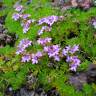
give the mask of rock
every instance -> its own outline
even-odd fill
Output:
[[[27,77],[26,88],[30,90],[31,89],[33,89],[36,85],[37,79],[31,72]]]
[[[85,10],[90,8],[93,4],[93,0],[52,0],[53,3],[51,4],[56,7],[60,7],[62,12],[63,11],[64,11],[70,8],[75,7],[81,8]]]
[[[47,96],[60,96],[60,95],[56,89],[57,88],[53,88],[47,92]]]
[[[89,9],[90,8],[92,4],[92,0],[77,0],[78,2],[78,6],[84,9]]]
[[[69,83],[75,87],[77,91],[78,89],[79,91],[82,90],[84,84],[89,83],[96,83],[96,64],[90,64],[86,72],[79,73],[72,76],[70,76],[69,81]]]
[[[88,83],[96,83],[96,64],[90,64],[88,69],[87,72],[87,79]]]
[[[21,88],[19,93],[20,95],[18,96],[35,96],[35,92],[33,91],[29,91],[23,88]]]
[[[3,1],[1,0],[0,0],[0,7],[1,9],[3,5]]]
[[[6,15],[4,16],[0,16],[0,24],[4,24],[5,22]]]
[[[35,91],[35,93],[36,93],[40,96],[45,96],[46,93],[45,92],[43,88],[39,86]]]
[[[76,90],[80,91],[81,89],[82,91],[83,85],[87,83],[87,77],[85,73],[80,73],[80,74],[72,76],[70,76],[69,83],[73,85],[76,89]]]
[[[0,33],[4,32],[3,31],[3,26],[4,25],[0,24]]]
[[[11,45],[9,46],[14,46],[16,39],[16,38],[15,34],[0,34],[0,46]]]
[[[52,0],[52,5],[56,7],[59,6],[63,6],[64,2],[64,0]]]

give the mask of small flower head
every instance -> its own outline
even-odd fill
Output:
[[[46,44],[51,42],[52,38],[47,37],[45,38],[39,38],[37,41],[37,43],[42,45],[45,46]]]
[[[15,13],[12,15],[12,19],[14,19],[16,21],[20,19],[21,15],[19,13]]]
[[[27,32],[30,28],[30,26],[32,22],[31,18],[30,20],[28,20],[24,23],[22,23],[23,29],[23,33],[27,33]]]
[[[21,5],[17,5],[19,6],[16,6],[15,10],[19,12],[23,9],[23,6]]]
[[[29,45],[30,47],[32,43],[33,42],[27,39],[22,39],[19,44],[18,47],[23,47],[24,49],[28,47]]]
[[[28,62],[32,59],[31,58],[30,54],[25,54],[27,55],[22,56],[22,60],[20,61],[24,62]]]
[[[40,57],[41,59],[42,55],[43,57],[42,52],[38,51],[36,54],[32,54],[31,58],[32,57],[31,59],[32,63],[33,64],[37,64],[39,60]]]
[[[79,51],[79,45],[75,45],[70,49],[70,53],[73,54],[78,51]]]
[[[32,60],[31,58],[32,64],[37,64],[38,63],[38,59],[36,55],[34,54],[32,54]]]
[[[36,54],[37,57],[39,58],[43,56],[42,52],[38,51]]]
[[[24,40],[21,40],[18,46],[18,48],[16,52],[16,54],[20,54],[24,52],[26,50],[24,49],[30,46],[31,46],[32,41],[31,41],[27,39],[22,39]]]
[[[51,27],[45,26],[44,25],[41,29],[41,30],[38,31],[38,35],[42,35],[44,31],[49,32],[51,31]]]
[[[17,56],[19,54],[21,54],[26,50],[24,48],[20,47],[19,46],[16,52]]]
[[[70,46],[66,46],[63,50],[62,52],[63,56],[67,56],[69,51],[71,47]]]
[[[70,70],[72,71],[76,71],[77,67],[79,66],[81,62],[78,58],[77,56],[68,56],[66,61],[70,63]]]
[[[25,19],[29,19],[27,18],[31,16],[30,14],[22,14],[22,19],[27,20]]]
[[[59,57],[60,47],[57,45],[53,45],[51,46],[45,46],[44,48],[44,52],[46,52],[48,54],[49,58],[52,58],[53,56],[54,60],[59,61],[60,58]]]
[[[96,30],[96,21],[94,21],[92,25],[93,25]]]

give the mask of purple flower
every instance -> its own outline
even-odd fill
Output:
[[[47,18],[43,18],[39,20],[38,23],[40,25],[44,23],[45,23],[46,19]]]
[[[79,51],[79,45],[75,45],[70,49],[70,53],[73,54],[78,51]]]
[[[23,9],[23,6],[21,5],[17,5],[19,6],[16,6],[15,10],[19,12]]]
[[[72,62],[72,57],[71,56],[67,56],[66,58],[66,62]]]
[[[24,14],[23,13],[22,18],[25,20],[32,15],[28,14]]]
[[[37,64],[38,63],[38,59],[36,55],[34,54],[32,54],[32,60],[31,58],[32,64]]]
[[[22,39],[24,40],[21,40],[18,46],[18,50],[17,48],[16,54],[19,54],[24,52],[26,50],[24,49],[30,46],[31,46],[32,41],[31,41],[27,39]]]
[[[53,22],[56,22],[58,21],[58,16],[53,16],[55,15],[51,16],[50,16],[46,18],[46,20],[47,18],[46,23],[51,26],[55,23]]]
[[[12,19],[14,19],[16,21],[20,19],[21,15],[19,13],[15,13],[12,15]]]
[[[23,29],[23,33],[27,33],[29,29],[29,27],[24,27]]]
[[[16,52],[16,54],[21,54],[26,50],[24,48],[20,47],[19,46]]]
[[[95,20],[92,25],[94,26],[95,29],[96,27],[96,20]]]
[[[62,53],[64,56],[68,56],[67,55],[71,47],[69,46],[67,46],[63,49]]]
[[[36,54],[32,54],[32,60],[31,58],[32,64],[37,64],[40,57],[41,59],[42,55],[43,57],[42,52],[38,51]]]
[[[32,22],[31,18],[30,20],[28,20],[24,23],[22,23],[23,29],[23,33],[26,33],[30,28],[30,26]]]
[[[72,64],[70,68],[71,71],[75,71],[76,73],[77,66],[73,64]]]
[[[55,60],[59,61],[59,55],[60,49],[59,45],[53,45],[51,46],[45,46],[44,49],[44,53],[45,51],[48,55],[50,59],[52,56]]]
[[[51,15],[53,16],[50,16],[43,18],[38,21],[38,24],[41,25],[44,23],[49,24],[47,25],[51,26],[55,23],[53,22],[57,22],[58,20],[58,16],[57,16]]]
[[[62,54],[63,56],[67,56],[69,53],[73,54],[78,51],[79,51],[79,45],[74,45],[73,47],[69,46],[67,46],[63,49]]]
[[[54,56],[54,60],[56,61],[60,61],[60,57],[57,55],[58,56]]]
[[[51,27],[45,26],[44,25],[41,29],[41,30],[38,31],[38,35],[44,34],[42,33],[45,31],[50,32],[51,31]]]
[[[37,43],[43,45],[43,46],[47,44],[45,43],[50,43],[52,39],[52,38],[47,37],[45,38],[39,38],[37,41]]]
[[[77,56],[73,56],[72,59],[73,63],[72,64],[79,66],[80,65],[80,61]]]
[[[30,54],[25,54],[27,55],[22,56],[22,60],[20,61],[25,62],[29,62],[31,59]]]
[[[27,39],[22,39],[19,44],[18,47],[23,47],[24,49],[30,46],[31,46],[32,41],[31,41]]]
[[[76,71],[77,67],[79,66],[81,61],[79,60],[77,56],[67,56],[66,62],[69,62],[70,64],[70,70],[75,71]]]
[[[36,54],[37,57],[39,58],[43,56],[42,53],[43,52],[38,51]]]

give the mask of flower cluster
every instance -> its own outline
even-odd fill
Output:
[[[28,62],[31,61],[33,65],[34,64],[37,64],[39,60],[43,55],[43,53],[39,51],[38,52],[34,54],[35,53],[29,54],[27,54],[22,56],[22,60],[20,61],[24,62]]]
[[[56,61],[60,61],[60,58],[65,57],[66,57],[66,62],[70,64],[69,67],[70,65],[70,70],[75,71],[76,71],[77,67],[80,65],[80,61],[77,55],[76,57],[75,54],[78,50],[79,52],[79,45],[74,45],[73,47],[69,46],[66,46],[62,51],[59,45],[57,44],[58,45],[53,45],[51,41],[53,39],[49,37],[45,37],[47,38],[38,38],[37,43],[40,45],[42,45],[43,49],[42,51],[38,51],[35,53],[28,53],[25,49],[30,46],[31,46],[32,43],[33,42],[27,39],[25,39],[21,40],[17,48],[18,48],[16,52],[16,54],[21,54],[22,56],[22,60],[20,61],[25,62],[30,62],[31,60],[32,64],[36,64],[38,63],[40,58],[46,55],[48,55],[49,58],[53,58]],[[22,10],[24,9],[22,5],[17,5],[15,9],[18,13],[14,13],[12,17],[15,21],[20,20],[21,20],[21,25],[23,28],[23,33],[25,33],[30,29],[31,23],[32,23],[36,20],[33,20],[28,18],[32,15],[28,14],[23,14],[23,11]],[[50,16],[43,18],[39,20],[38,21],[38,25],[46,24],[49,26],[42,26],[41,30],[38,31],[38,35],[40,36],[44,33],[42,32],[50,32],[52,28],[52,25],[59,20],[62,20],[63,18],[63,16],[57,16],[53,15],[51,16]]]
[[[80,60],[79,58],[78,60],[78,56],[67,56],[67,60],[66,60],[69,64],[70,62],[70,70],[75,71],[76,71],[77,67],[79,66],[81,61]]]
[[[67,56],[68,53],[74,54],[76,51],[79,51],[79,45],[74,45],[73,47],[69,46],[67,46],[63,49],[62,54],[65,56]]]
[[[77,67],[80,65],[80,61],[78,57],[79,56],[74,56],[75,52],[79,51],[79,45],[74,45],[73,47],[69,46],[67,46],[63,49],[62,54],[64,56],[66,56],[66,62],[70,63],[70,70],[75,71],[76,71]]]
[[[38,44],[45,46],[46,44],[51,42],[52,38],[47,37],[45,38],[39,38],[37,41]]]
[[[32,64],[37,64],[40,57],[41,58],[43,56],[42,52],[38,51],[36,54],[32,54],[32,60],[31,58]]]
[[[15,7],[15,9],[18,13],[15,12],[14,14],[13,12],[12,19],[16,20],[14,21],[21,20],[21,25],[23,28],[23,33],[27,33],[30,28],[31,24],[32,23],[36,20],[30,19],[28,18],[32,15],[28,14],[23,14],[23,11],[22,10],[24,9],[22,5],[19,5]]]
[[[27,39],[22,39],[24,40],[21,40],[18,46],[18,48],[16,52],[16,54],[22,54],[25,50],[27,47],[31,46],[32,43],[33,42]]]
[[[47,25],[51,26],[55,23],[53,22],[57,22],[58,20],[58,16],[53,15],[51,16],[50,16],[43,18],[38,21],[38,24],[41,25],[44,23],[49,24]]]
[[[60,61],[59,53],[60,51],[60,46],[58,45],[54,45],[50,46],[45,46],[44,48],[44,52],[46,52],[48,54],[49,58],[54,58],[55,61]]]

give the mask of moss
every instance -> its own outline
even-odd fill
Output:
[[[41,26],[37,26],[37,24],[35,23],[31,25],[31,29],[25,34],[23,34],[22,29],[20,25],[20,21],[15,22],[12,18],[12,14],[14,13],[14,9],[12,8],[7,9],[11,11],[7,11],[3,14],[7,13],[8,14],[5,22],[5,26],[8,28],[9,32],[16,33],[18,37],[18,39],[16,42],[15,47],[13,47],[5,46],[4,48],[0,48],[0,55],[4,55],[6,57],[10,58],[11,60],[6,62],[2,60],[0,62],[0,71],[4,71],[0,73],[0,85],[2,85],[0,89],[3,89],[1,90],[0,91],[2,92],[5,90],[6,86],[11,85],[14,90],[20,89],[21,86],[26,83],[26,78],[27,74],[30,70],[34,73],[37,72],[36,76],[38,79],[38,87],[41,83],[43,85],[46,91],[53,87],[57,87],[56,88],[62,96],[93,96],[93,89],[91,89],[91,85],[85,85],[83,91],[79,92],[75,90],[75,88],[68,83],[68,75],[70,75],[69,68],[68,70],[69,65],[65,62],[64,58],[59,62],[54,62],[48,58],[48,56],[43,57],[42,61],[41,59],[38,65],[34,65],[33,66],[31,62],[24,64],[26,63],[21,63],[19,56],[15,56],[16,47],[21,39],[26,38],[28,38],[33,41],[36,42],[37,38],[37,33]],[[56,15],[58,16],[63,15],[64,17],[67,13],[67,16],[60,22],[55,23],[52,27],[52,31],[50,32],[46,32],[40,37],[51,37],[53,38],[52,43],[55,44],[60,44],[61,48],[63,48],[67,45],[71,45],[78,44],[80,45],[80,52],[77,53],[80,58],[82,62],[80,68],[79,66],[78,71],[85,71],[90,63],[96,58],[96,39],[94,38],[94,34],[96,30],[90,25],[89,21],[92,17],[96,16],[96,9],[95,7],[91,8],[87,11],[82,11],[79,9],[70,9],[66,11],[63,13],[59,10],[53,8],[48,1],[49,0],[32,0],[32,4],[26,5],[26,0],[25,0],[21,3],[25,6],[26,10],[23,12],[26,13],[31,14],[31,18],[38,20],[41,18],[52,15]],[[43,48],[35,43],[34,46],[29,47],[27,50],[31,52],[35,52],[39,49],[40,51]],[[12,7],[13,4],[17,0],[13,0],[13,3],[9,0],[4,0],[5,5],[8,6]],[[53,64],[52,68],[48,66],[49,63]],[[4,85],[4,81],[6,82]]]

